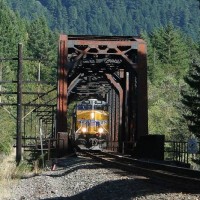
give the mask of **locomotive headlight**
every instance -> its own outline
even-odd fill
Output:
[[[94,119],[95,115],[95,113],[93,112],[90,114],[92,119]]]
[[[103,133],[104,129],[103,131],[103,128],[99,128],[98,131],[100,134]]]
[[[80,130],[84,133],[87,131],[86,127],[84,127]]]

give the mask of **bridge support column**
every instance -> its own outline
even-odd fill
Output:
[[[115,118],[116,123],[115,124],[115,128],[116,132],[115,130],[115,136],[114,141],[117,142],[118,141],[119,129],[119,119],[120,115],[119,117],[120,112],[120,108],[118,107],[120,107],[119,94],[116,93],[115,98],[115,105],[116,103],[115,112],[116,113]]]
[[[129,92],[129,72],[125,72],[124,76],[125,75],[124,79],[125,77],[124,83],[125,81],[124,96],[124,142],[128,142],[129,140],[129,136],[130,132],[129,127],[129,114],[130,110],[128,109],[130,109],[129,94],[130,90]]]
[[[137,108],[136,101],[136,78],[133,72],[134,71],[131,71],[129,77],[130,75],[129,84],[130,84],[129,87],[130,94],[129,97],[129,132],[130,130],[129,135],[129,142],[135,142],[136,126],[136,106]]]
[[[122,139],[123,133],[123,125],[122,127],[123,119],[123,90],[120,84],[121,83],[116,82],[113,77],[109,74],[105,74],[106,76],[106,77],[115,90],[118,96],[119,102],[118,100],[119,104],[119,107],[117,111],[117,115],[118,123],[114,124],[116,125],[116,130],[118,130],[118,133],[116,137],[115,138],[118,142],[118,151],[121,152],[122,150],[122,145],[123,137]],[[123,77],[124,75],[123,71],[120,72],[120,77]]]
[[[57,115],[56,124],[57,132],[66,132],[67,130],[67,116],[66,118],[67,110],[67,87],[68,89],[67,80],[67,76],[68,72],[67,65],[67,36],[65,36],[61,35],[60,40],[59,50],[58,77],[58,83],[57,110]]]
[[[146,46],[144,42],[142,40],[138,39],[138,60],[137,79],[137,96],[136,94],[137,102],[137,115],[136,113],[137,119],[137,131],[136,139],[139,139],[140,136],[148,135],[148,113],[147,86],[147,71],[146,67],[147,65],[146,50]]]
[[[60,136],[57,133],[60,132],[67,132],[67,91],[68,87],[67,80],[68,71],[67,62],[67,55],[68,51],[67,46],[67,40],[68,40],[66,35],[61,35],[60,38],[59,44],[58,71],[58,86],[57,103],[57,107],[56,124],[56,136],[58,140],[58,147],[62,146],[67,147],[67,145],[60,143],[63,143],[63,141],[68,141],[66,140],[59,140]]]

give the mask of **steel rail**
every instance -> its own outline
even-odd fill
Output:
[[[200,184],[200,171],[197,171],[185,168],[178,167],[164,164],[157,163],[152,161],[139,160],[126,157],[122,155],[116,154],[116,155],[111,153],[99,151],[91,152],[93,151],[80,151],[84,154],[94,159],[112,167],[118,168],[125,171],[136,174],[145,176],[150,178],[159,180],[163,181],[167,184],[170,184],[177,189],[181,189],[182,191],[189,192],[199,192]]]

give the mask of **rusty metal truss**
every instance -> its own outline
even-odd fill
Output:
[[[57,119],[57,132],[62,132],[67,131],[67,122],[66,115],[68,106],[72,101],[93,98],[101,99],[107,101],[110,105],[110,121],[111,125],[110,132],[110,140],[119,143],[119,151],[122,151],[122,143],[127,142],[135,142],[139,137],[148,133],[147,112],[147,71],[146,48],[146,44],[141,38],[129,36],[73,36],[61,35],[59,42],[58,83]]]

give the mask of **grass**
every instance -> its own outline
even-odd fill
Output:
[[[16,152],[12,151],[9,156],[1,156],[0,169],[0,191],[1,191],[0,195],[0,199],[9,198],[11,197],[11,193],[10,186],[12,185],[13,181],[11,177],[12,177],[12,173],[13,173],[16,167],[15,158],[15,153]]]
[[[11,185],[19,179],[30,174],[35,174],[40,172],[40,168],[38,166],[38,162],[34,162],[25,160],[21,161],[19,165],[17,167],[16,164],[15,159],[16,154],[16,150],[14,147],[9,155],[0,155],[0,199],[9,198],[11,193],[10,188]]]

